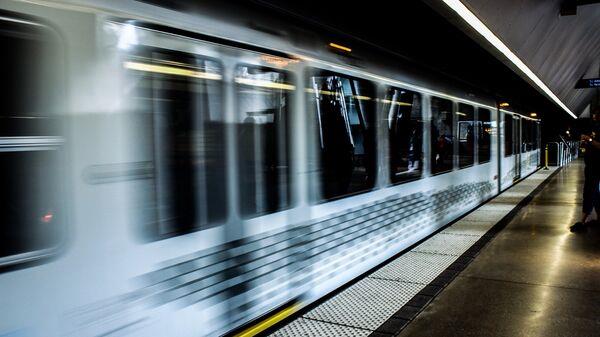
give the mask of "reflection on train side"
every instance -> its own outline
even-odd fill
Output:
[[[320,190],[316,197],[327,200],[371,189],[374,185],[376,168],[375,139],[375,104],[373,100],[368,98],[374,97],[374,86],[371,82],[340,74],[324,71],[315,70],[309,76],[309,81],[314,93],[308,93],[308,106],[313,109],[317,125],[317,135],[320,152],[318,161],[312,163],[316,171],[320,172],[319,178]]]
[[[382,100],[382,110],[383,114],[386,118],[389,136],[389,149],[390,179],[392,183],[397,183],[421,178],[422,170],[422,143],[423,123],[421,107],[421,94],[412,91],[389,87],[387,90],[385,99]]]

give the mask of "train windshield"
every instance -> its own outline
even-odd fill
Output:
[[[371,189],[374,185],[376,168],[375,155],[375,128],[374,124],[375,112],[374,85],[370,82],[345,75],[322,71],[316,71],[309,77],[308,90],[309,106],[313,108],[316,121],[317,145],[319,158],[316,165],[316,169],[319,173],[320,192],[317,198],[327,200]]]

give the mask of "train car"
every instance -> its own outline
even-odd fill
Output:
[[[499,109],[502,131],[500,136],[502,145],[500,150],[501,170],[501,190],[505,190],[514,184],[514,182],[534,172],[541,165],[540,136],[540,126],[538,120],[510,111],[503,109]]]
[[[346,37],[342,42],[325,33],[253,6],[241,14],[237,4],[204,4],[190,9],[158,5],[151,1],[63,1],[6,1],[0,3],[0,28],[3,81],[0,139],[2,201],[0,205],[0,336],[220,336],[291,304],[297,309],[315,301],[448,224],[515,183],[539,167],[539,121],[499,108],[495,99],[429,70]]]

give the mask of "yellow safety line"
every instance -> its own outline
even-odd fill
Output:
[[[270,317],[243,331],[235,335],[235,337],[249,337],[254,336],[264,331],[279,322],[288,317],[300,309],[301,305],[300,303],[295,303]]]

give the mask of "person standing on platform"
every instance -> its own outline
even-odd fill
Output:
[[[583,191],[583,199],[582,216],[581,220],[570,227],[571,232],[576,232],[585,229],[587,220],[592,212],[592,208],[596,210],[596,216],[600,218],[600,141],[600,110],[597,109],[592,116],[592,132],[588,135],[581,135],[582,146],[585,150],[584,159],[585,164],[584,175],[585,181]]]

